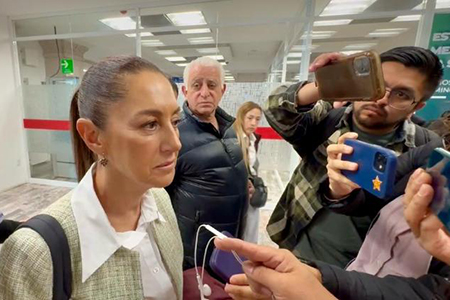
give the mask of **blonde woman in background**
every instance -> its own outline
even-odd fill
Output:
[[[257,175],[259,164],[257,157],[258,146],[261,139],[261,136],[255,133],[255,131],[259,124],[262,116],[262,110],[260,106],[252,101],[249,101],[242,104],[238,110],[235,123],[233,125],[243,152],[244,160],[248,170],[250,178]],[[245,227],[243,237],[244,240],[255,243],[258,243],[259,217],[259,208],[253,207],[249,204],[245,221]]]

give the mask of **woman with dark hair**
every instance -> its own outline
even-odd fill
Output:
[[[259,164],[257,157],[258,146],[261,139],[261,136],[255,133],[255,131],[259,124],[262,114],[262,110],[260,106],[252,101],[249,101],[242,104],[238,110],[236,119],[233,125],[237,135],[239,143],[242,149],[245,164],[246,164],[250,178],[250,183],[252,177],[257,175]],[[259,208],[253,207],[250,202],[247,211],[244,233],[243,234],[243,239],[250,242],[257,243],[258,241],[259,219]],[[250,195],[251,198],[254,195]]]
[[[179,111],[170,82],[156,66],[141,58],[129,56],[109,58],[94,65],[87,71],[71,103],[71,130],[79,185],[70,193],[49,207],[44,213],[54,217],[62,227],[69,243],[72,272],[72,299],[182,299],[182,244],[174,213],[168,196],[163,188],[173,181],[177,155],[181,146],[177,126],[179,119]],[[52,261],[48,247],[39,234],[29,228],[20,228],[5,243],[0,254],[0,299],[52,299]]]

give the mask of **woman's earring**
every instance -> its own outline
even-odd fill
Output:
[[[103,156],[100,160],[100,164],[104,167],[106,167],[108,163],[108,159],[104,156],[104,153]]]

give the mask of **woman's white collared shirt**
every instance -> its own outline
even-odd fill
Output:
[[[172,283],[163,263],[158,247],[154,238],[147,230],[151,223],[157,220],[165,223],[164,217],[158,212],[157,206],[150,191],[145,194],[142,202],[141,213],[136,230],[120,233],[116,232],[110,223],[99,201],[94,189],[92,171],[94,164],[86,174],[75,189],[72,196],[71,203],[78,229],[80,243],[82,263],[82,279],[83,283],[99,268],[121,247],[139,252],[143,291],[145,299],[176,299],[176,294]]]

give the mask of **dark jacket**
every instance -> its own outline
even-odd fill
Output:
[[[417,279],[394,276],[390,275],[383,278],[379,278],[368,274],[353,271],[349,272],[337,267],[316,261],[315,265],[322,274],[322,280],[324,287],[339,299],[346,300],[417,300],[441,300],[450,299],[450,283],[448,279],[450,275],[450,267],[439,261],[433,260],[430,267],[430,274],[422,276]]]
[[[183,115],[179,126],[180,138],[182,146],[178,156],[175,177],[171,185],[167,188],[177,217],[183,242],[185,259],[184,265],[185,269],[194,266],[194,251],[196,232],[200,224],[209,224],[220,231],[227,231],[238,238],[241,224],[241,219],[245,212],[248,191],[247,190],[248,175],[236,134],[232,125],[235,120],[219,107],[216,111],[216,117],[219,124],[219,131],[211,124],[199,120],[190,110],[185,102],[183,106]],[[200,233],[198,246],[197,257],[200,265],[207,242],[212,236],[209,232],[203,229]]]

